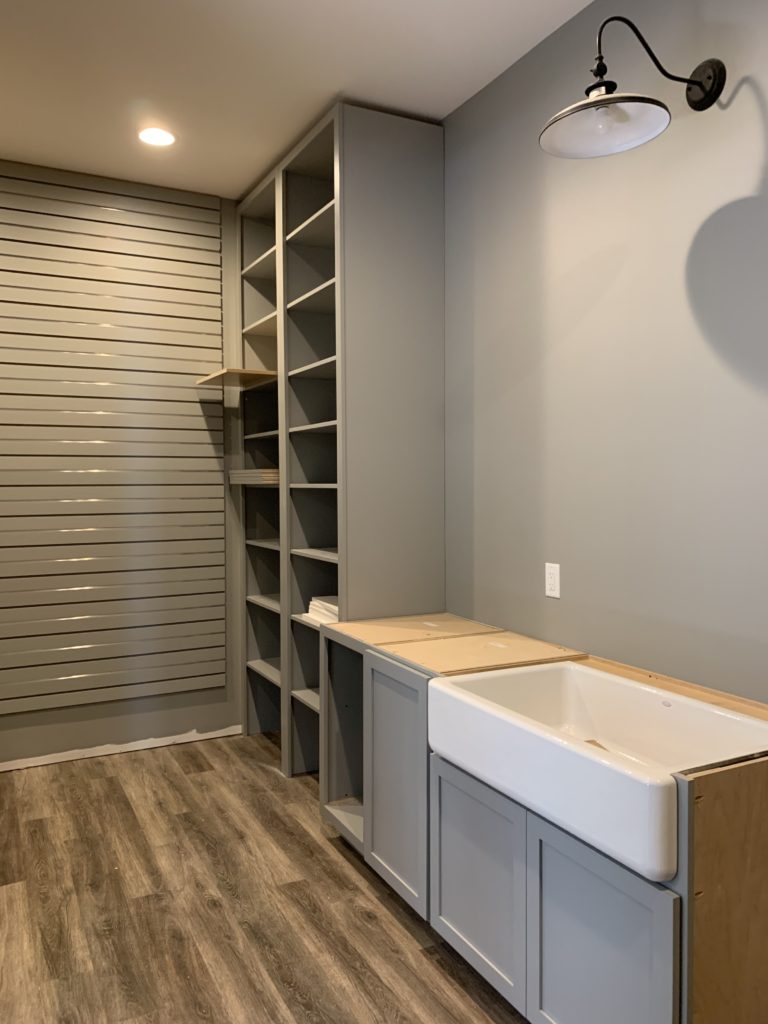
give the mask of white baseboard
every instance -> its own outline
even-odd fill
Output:
[[[105,756],[127,752],[178,744],[182,744],[216,738],[242,734],[242,726],[235,725],[211,732],[203,733],[193,730],[183,734],[167,737],[142,739],[121,744],[110,744],[87,749],[73,750],[0,763],[0,772],[10,771],[74,760]]]

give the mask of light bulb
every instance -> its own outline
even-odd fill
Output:
[[[594,114],[594,124],[595,130],[598,135],[606,135],[613,130],[617,122],[614,113],[614,109],[610,106],[595,107]]]
[[[140,131],[138,136],[140,140],[146,144],[159,147],[164,147],[172,145],[176,141],[174,135],[170,132],[159,127],[149,127]]]

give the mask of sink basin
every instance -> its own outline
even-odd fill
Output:
[[[768,751],[768,723],[573,662],[551,664],[431,679],[429,686],[429,743],[437,754],[648,878],[666,882],[677,873],[677,772]]]

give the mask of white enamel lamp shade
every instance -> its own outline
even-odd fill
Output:
[[[539,141],[542,150],[554,156],[578,159],[606,156],[637,147],[660,135],[670,123],[671,115],[666,105],[658,99],[639,94],[615,92],[611,94],[600,93],[567,107],[549,120],[542,130]]]

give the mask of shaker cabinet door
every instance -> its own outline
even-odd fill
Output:
[[[528,948],[527,1017],[534,1024],[678,1024],[679,896],[644,879],[552,825],[528,813]]]
[[[366,861],[412,907],[426,919],[427,914],[428,858],[428,805],[427,676],[373,652],[367,652],[364,663],[364,853]]]
[[[431,855],[430,922],[433,928],[515,1007],[524,1013],[526,1004],[526,811],[521,806],[433,754],[431,760]]]

